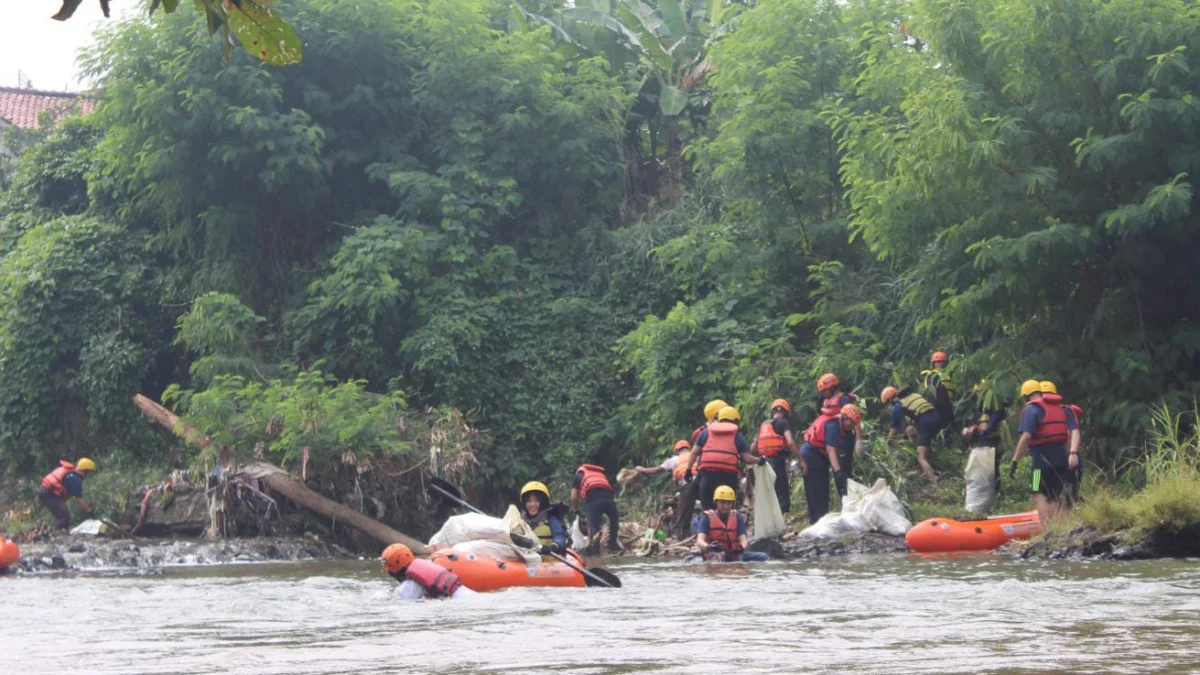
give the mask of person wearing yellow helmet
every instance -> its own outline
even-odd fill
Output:
[[[721,399],[714,399],[706,404],[703,409],[704,423],[695,429],[691,435],[691,443],[694,446],[701,432],[706,428],[717,421],[717,415],[721,409],[728,407],[728,403]]]
[[[890,414],[891,424],[887,438],[892,438],[903,428],[906,434],[917,450],[919,465],[932,488],[936,488],[939,481],[929,458],[933,437],[942,429],[941,420],[935,407],[925,396],[908,388],[901,390],[889,385],[882,392],[880,398],[881,402],[891,406]],[[906,417],[911,423],[906,427],[904,423]]]
[[[39,501],[54,517],[56,529],[67,531],[70,526],[70,515],[66,501],[73,498],[87,513],[92,514],[92,508],[83,496],[84,481],[96,468],[94,461],[85,457],[73,464],[65,460],[60,460],[59,466],[43,478],[37,493]]]
[[[746,550],[749,544],[745,517],[735,509],[736,493],[733,487],[723,485],[716,488],[713,495],[714,507],[705,511],[700,521],[696,537],[697,554],[707,559],[717,558],[725,562],[752,562],[763,561],[768,558],[766,553]]]
[[[788,401],[784,399],[775,399],[771,404],[769,418],[761,423],[757,437],[752,443],[749,450],[751,454],[764,456],[775,472],[774,490],[782,512],[787,514],[790,510],[790,495],[791,491],[787,466],[789,457],[798,453],[798,447],[792,431],[789,418],[792,410]]]
[[[741,462],[763,465],[767,461],[765,457],[758,457],[749,453],[749,447],[739,427],[740,413],[733,406],[727,406],[718,411],[716,423],[710,425],[699,434],[689,461],[689,473],[694,467],[699,484],[699,496],[703,510],[714,509],[713,492],[720,485],[735,487],[741,472]]]
[[[1069,503],[1077,477],[1081,436],[1075,412],[1063,403],[1062,397],[1055,393],[1043,392],[1043,383],[1030,379],[1021,384],[1020,392],[1026,403],[1022,411],[1018,431],[1020,435],[1009,470],[1010,478],[1014,475],[1018,463],[1028,449],[1031,453],[1033,474],[1031,489],[1041,522],[1048,523],[1058,519]]]
[[[401,583],[396,592],[396,598],[412,600],[423,599],[460,598],[474,593],[462,584],[461,579],[453,572],[430,561],[416,558],[410,548],[406,544],[396,543],[385,548],[379,559],[385,572]]]
[[[538,481],[530,481],[521,488],[520,495],[521,507],[518,509],[522,518],[539,538],[543,555],[563,552],[567,546],[567,530],[562,515],[562,504],[552,504],[550,492],[546,485]]]

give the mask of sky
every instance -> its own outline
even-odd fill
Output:
[[[76,74],[75,59],[80,49],[90,44],[94,28],[106,21],[114,21],[141,11],[141,3],[136,0],[111,0],[112,19],[104,19],[97,0],[84,0],[72,18],[65,22],[55,21],[50,18],[61,7],[61,0],[0,0],[4,6],[0,16],[0,86],[18,86],[18,69],[37,89],[77,91],[86,88],[86,82],[80,82]]]

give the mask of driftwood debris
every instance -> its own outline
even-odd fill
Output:
[[[324,497],[293,478],[284,470],[268,463],[259,461],[246,465],[240,472],[249,476],[263,479],[270,488],[309,510],[332,520],[350,525],[383,544],[402,543],[410,547],[418,556],[427,552],[423,543],[353,509]],[[206,447],[210,441],[193,427],[181,422],[179,418],[161,405],[138,393],[133,400],[143,414],[177,435],[201,448]]]

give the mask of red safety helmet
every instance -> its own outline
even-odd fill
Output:
[[[678,452],[689,449],[691,445],[689,441],[680,439],[674,444],[673,451]]]
[[[839,385],[839,381],[837,377],[834,373],[826,373],[819,377],[817,381],[817,388],[818,392],[826,391]]]
[[[862,411],[854,404],[846,404],[841,409],[841,414],[849,419],[856,424],[861,423],[862,419]]]
[[[944,363],[949,361],[948,357],[946,353],[942,351],[935,351],[931,356],[931,366],[939,361]]]
[[[782,409],[790,414],[792,412],[791,407],[787,400],[783,399],[775,399],[771,404],[770,408],[772,412],[776,409]]]
[[[410,548],[403,544],[398,543],[388,546],[381,555],[380,559],[383,563],[385,571],[389,573],[399,573],[409,566],[415,559],[414,555]]]

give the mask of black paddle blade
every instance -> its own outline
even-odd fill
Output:
[[[430,477],[428,480],[427,491],[436,496],[443,499],[447,499],[465,501],[463,495],[457,486],[443,479],[436,477]]]
[[[585,574],[585,582],[587,587],[604,588],[606,587],[619,588],[623,587],[621,581],[614,573],[602,568],[587,568],[587,572],[599,579],[599,581]]]

